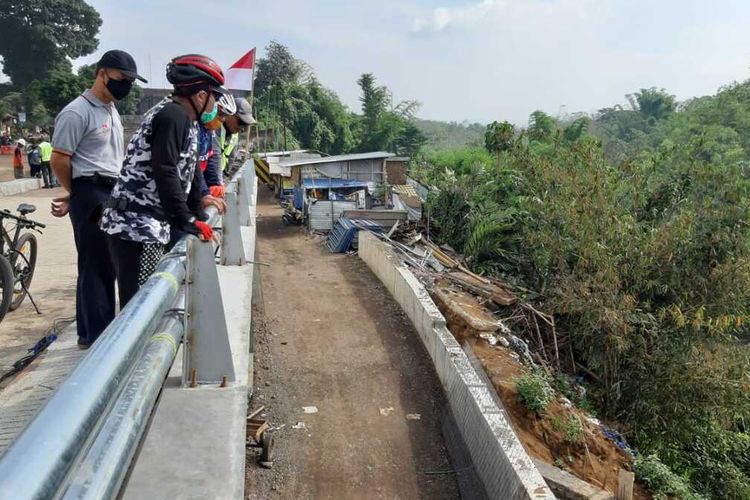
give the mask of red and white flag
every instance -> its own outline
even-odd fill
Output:
[[[254,70],[255,48],[253,48],[232,65],[226,72],[225,77],[225,88],[232,90],[244,90],[248,91],[252,90],[253,84]]]

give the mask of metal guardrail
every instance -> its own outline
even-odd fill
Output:
[[[187,235],[161,261],[156,271],[112,322],[78,365],[0,459],[0,499],[80,499],[111,498],[117,495],[147,424],[159,393],[183,339],[183,384],[188,383],[194,370],[197,384],[216,384],[223,380],[234,382],[234,372],[216,266],[213,246]],[[245,263],[240,226],[253,223],[250,210],[257,194],[257,181],[251,159],[240,169],[228,185],[228,211],[222,218],[222,238],[220,262],[225,265],[240,265]],[[210,223],[217,224],[219,216],[215,209],[209,209]]]

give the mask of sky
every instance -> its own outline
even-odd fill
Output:
[[[483,123],[506,120],[523,126],[537,108],[555,116],[581,111],[588,112],[626,102],[625,95],[650,86],[663,87],[681,100],[714,93],[723,85],[750,78],[750,2],[743,0],[486,0],[320,0],[210,0],[131,0],[124,2],[89,0],[103,18],[98,51],[76,63],[93,62],[106,50],[117,47],[131,53],[152,87],[167,87],[164,70],[168,61],[176,55],[193,52],[206,54],[226,68],[248,50],[257,46],[260,56],[270,40],[279,41],[313,68],[320,82],[335,91],[350,110],[359,111],[357,77],[368,71],[391,90],[395,101],[415,99],[422,103],[419,118]]]

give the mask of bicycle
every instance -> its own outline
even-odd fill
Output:
[[[29,291],[35,268],[37,256],[37,240],[35,235],[27,230],[32,230],[41,234],[46,225],[25,217],[37,209],[33,204],[22,203],[16,208],[20,215],[15,215],[6,209],[0,210],[0,322],[4,318],[7,312],[17,309],[28,295],[37,313],[41,314]],[[4,224],[7,219],[14,221],[16,225],[9,230]]]

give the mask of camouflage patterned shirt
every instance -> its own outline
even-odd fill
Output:
[[[120,176],[112,192],[112,201],[122,201],[126,207],[106,208],[102,215],[100,226],[105,233],[130,241],[168,244],[170,237],[170,223],[186,223],[191,214],[188,204],[188,194],[194,188],[198,146],[198,126],[180,106],[168,97],[148,111],[140,127],[128,144]]]

